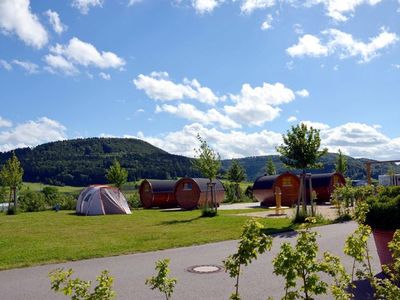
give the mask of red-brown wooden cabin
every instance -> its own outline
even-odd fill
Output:
[[[144,208],[153,208],[151,207],[168,208],[177,207],[178,205],[174,193],[174,189],[176,182],[175,180],[143,180],[140,186],[139,192],[140,196],[140,200]]]
[[[262,206],[270,207],[271,206],[276,206],[276,202],[275,197],[277,193],[281,192],[281,205],[290,207],[294,205],[297,201],[300,184],[300,180],[296,175],[289,172],[278,175],[266,176],[262,176],[256,179],[253,186],[253,196],[260,202]]]
[[[332,173],[314,174],[311,175],[312,189],[316,192],[317,200],[316,198],[317,203],[322,203],[331,201],[331,196],[334,190],[338,186],[344,186],[346,183],[344,176],[341,173],[336,172]],[[306,185],[307,195],[307,199],[309,199],[309,183],[307,180]]]
[[[209,179],[203,178],[186,178],[186,177],[177,181],[175,188],[175,194],[176,200],[178,204],[182,209],[189,210],[194,209],[201,206],[205,204],[206,200],[206,194],[208,189],[208,201],[211,201],[211,194],[207,184],[209,183]],[[225,195],[225,191],[222,183],[218,180],[214,180],[215,185],[216,203],[219,205],[223,200]]]

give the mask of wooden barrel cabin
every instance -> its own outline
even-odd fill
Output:
[[[176,182],[175,180],[143,180],[140,186],[139,190],[140,200],[144,208],[151,208],[155,207],[164,208],[178,207],[174,192],[174,189]]]
[[[177,181],[175,188],[175,194],[176,200],[178,204],[182,209],[189,210],[194,209],[201,206],[205,204],[206,200],[206,196],[209,180],[205,178],[186,178],[186,177]],[[215,185],[216,203],[219,205],[223,200],[225,195],[225,191],[222,183],[218,180],[214,180]],[[208,200],[211,197],[210,190],[208,190]]]
[[[261,206],[269,207],[272,206],[276,206],[276,202],[275,198],[278,193],[281,193],[281,205],[290,207],[294,205],[297,201],[300,184],[300,180],[296,175],[289,172],[278,175],[264,176],[257,178],[253,185],[253,196],[260,202]]]
[[[331,201],[331,196],[334,190],[338,186],[344,186],[346,183],[344,176],[341,173],[336,172],[332,173],[312,174],[311,176],[312,188],[316,193],[317,200],[316,198],[317,203],[322,203]],[[307,181],[307,198],[309,198],[309,184]]]

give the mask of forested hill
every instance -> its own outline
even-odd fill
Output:
[[[289,171],[283,164],[278,155],[274,155],[270,156],[266,156],[248,157],[237,160],[246,170],[248,180],[252,181],[259,176],[264,175],[266,169],[265,166],[267,161],[271,157],[278,173]],[[365,162],[372,160],[362,158],[358,159],[346,156],[348,162],[347,167],[346,177],[350,177],[352,179],[366,179],[366,175]],[[322,173],[333,172],[335,169],[335,165],[337,157],[337,154],[329,153],[320,159],[323,166],[323,168],[315,170],[307,170],[307,172],[316,173]],[[396,173],[400,173],[400,166],[396,166],[395,164],[378,164],[376,165],[372,165],[372,177],[376,179],[382,174],[387,174],[389,168],[393,168]],[[224,160],[222,163],[225,170],[229,168],[232,160]],[[289,170],[296,173],[300,171],[293,170]]]
[[[144,178],[165,179],[187,176],[201,176],[198,172],[194,170],[190,158],[170,154],[141,140],[121,138],[88,138],[62,141],[43,144],[34,148],[28,148],[16,149],[15,151],[24,169],[24,181],[39,182],[50,184],[84,186],[90,184],[106,183],[105,172],[116,158],[128,172],[130,181]],[[264,174],[266,161],[270,156],[239,158],[240,164],[245,168],[248,181],[252,181],[257,177]],[[348,169],[346,176],[356,179],[365,179],[365,159],[355,159],[348,156]],[[323,168],[318,170],[313,170],[312,173],[325,172],[332,172],[335,168],[336,154],[328,154],[322,158]],[[384,165],[373,165],[373,177],[377,178],[379,174],[387,174],[389,163]],[[287,171],[278,156],[271,156],[277,169],[278,173]],[[0,153],[0,165],[3,165],[13,152]],[[225,173],[231,164],[231,160],[222,160],[222,173]],[[400,167],[392,165],[396,173],[400,173]]]
[[[121,138],[88,138],[62,141],[43,144],[32,149],[28,148],[16,149],[15,152],[24,169],[24,181],[39,182],[58,185],[69,185],[84,186],[90,184],[106,183],[105,172],[116,158],[123,167],[129,171],[129,180],[132,181],[143,178],[153,178],[164,179],[185,176],[196,176],[200,175],[192,167],[191,158],[170,154],[141,140]],[[7,159],[11,156],[12,152],[0,153],[0,165],[4,164]]]

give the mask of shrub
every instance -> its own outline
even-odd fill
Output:
[[[389,230],[400,229],[400,195],[393,198],[389,197],[385,193],[381,193],[376,196],[371,196],[367,201],[369,211],[366,215],[365,223],[369,225],[373,229],[378,229]]]
[[[75,210],[77,201],[75,197],[69,194],[59,194],[57,198],[57,200],[58,201],[55,203],[60,205],[60,209],[65,210]]]
[[[46,210],[47,205],[43,193],[37,192],[35,192],[28,190],[19,197],[20,207],[21,210],[27,212],[34,212]]]
[[[137,191],[135,191],[129,196],[127,201],[130,208],[133,209],[137,209],[141,207],[142,207],[142,203],[141,203],[139,195]]]

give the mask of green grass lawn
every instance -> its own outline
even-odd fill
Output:
[[[233,215],[239,213],[248,212],[248,210],[220,211],[218,217],[210,218],[199,218],[200,211],[176,211],[138,210],[129,215],[114,215],[89,217],[77,216],[71,211],[51,212],[23,213],[13,216],[0,215],[0,270],[12,268],[90,258],[149,251],[200,244],[239,238],[242,226],[248,217]],[[291,219],[272,219],[260,218],[259,220],[270,233],[292,229]]]

